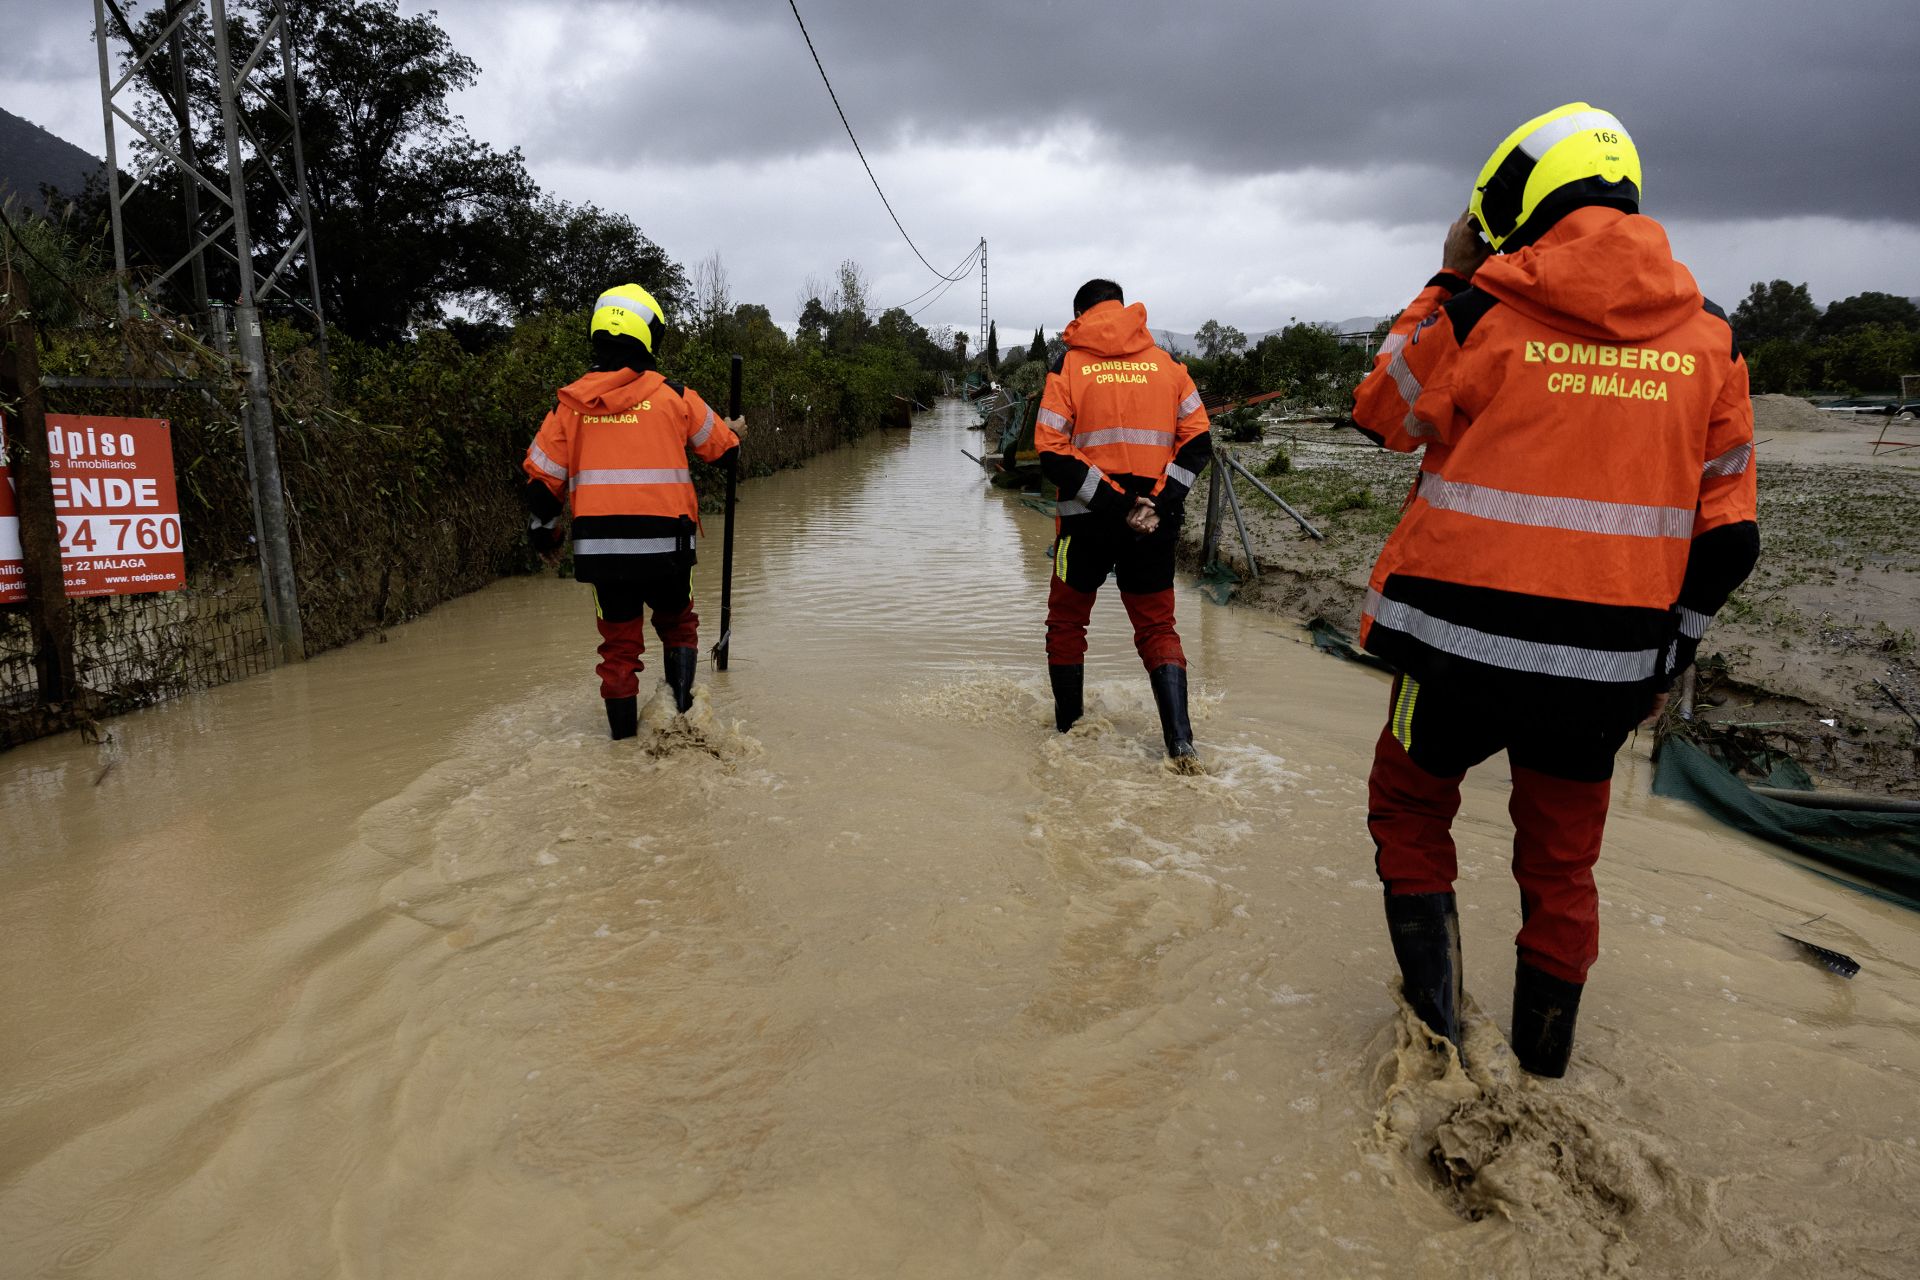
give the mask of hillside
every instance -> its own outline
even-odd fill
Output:
[[[102,161],[23,118],[0,109],[0,200],[11,194],[20,198],[29,208],[42,208],[41,186],[48,185],[70,194],[77,194],[88,177],[102,169]]]

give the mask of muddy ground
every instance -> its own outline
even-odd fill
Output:
[[[1920,449],[1873,453],[1882,420],[1836,421],[1783,410],[1764,399],[1756,406],[1762,556],[1754,574],[1723,610],[1702,646],[1697,713],[1707,722],[1749,728],[1799,760],[1821,785],[1912,796],[1920,791],[1920,621]],[[1322,616],[1351,634],[1357,627],[1367,576],[1415,476],[1417,457],[1387,453],[1330,422],[1268,422],[1261,442],[1225,445],[1326,535],[1315,542],[1242,478],[1235,487],[1261,573],[1253,581],[1230,514],[1222,521],[1221,558],[1242,575],[1234,600],[1303,621]],[[1183,553],[1197,567],[1202,521],[1196,501]],[[1285,451],[1292,469],[1269,476],[1266,471],[1279,451]]]

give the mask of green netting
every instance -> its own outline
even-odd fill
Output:
[[[1224,605],[1230,602],[1240,583],[1239,575],[1226,565],[1216,561],[1204,567],[1198,576],[1198,587],[1214,604]]]
[[[1755,794],[1748,786],[1705,750],[1681,737],[1669,737],[1661,744],[1653,788],[1656,794],[1687,800],[1724,823],[1822,864],[1844,883],[1915,910],[1920,910],[1920,814],[1815,808]]]

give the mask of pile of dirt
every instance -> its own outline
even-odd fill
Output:
[[[1853,415],[1823,412],[1801,397],[1782,394],[1761,394],[1752,397],[1756,433],[1782,431],[1813,431],[1840,430],[1859,427]]]

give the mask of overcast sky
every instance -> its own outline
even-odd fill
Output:
[[[1117,277],[1158,326],[1190,331],[1211,317],[1251,330],[1398,310],[1438,265],[1440,240],[1491,148],[1524,119],[1581,98],[1621,117],[1645,163],[1645,201],[1710,294],[1731,308],[1757,279],[1805,280],[1819,303],[1870,289],[1920,296],[1920,152],[1911,93],[1920,69],[1920,25],[1911,0],[1616,0],[1604,6],[1437,1],[1356,5],[1090,0],[801,0],[800,11],[880,182],[925,256],[947,269],[987,236],[992,307],[1004,345],[1065,323],[1072,291],[1091,274]],[[868,271],[879,307],[907,300],[936,282],[895,231],[852,151],[785,0],[443,0],[439,19],[483,74],[457,104],[476,137],[523,150],[534,176],[556,194],[627,213],[688,268],[717,250],[740,297],[791,320],[802,282],[852,257]],[[104,149],[87,0],[7,0],[7,52],[0,55],[0,105],[97,154]],[[919,316],[922,323],[978,326],[978,278],[957,285]]]

